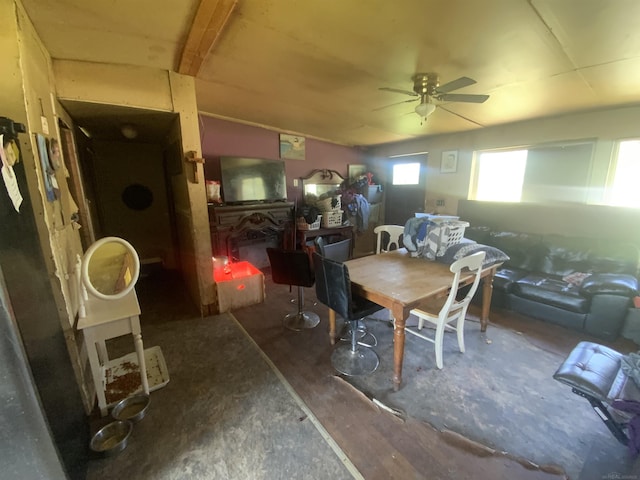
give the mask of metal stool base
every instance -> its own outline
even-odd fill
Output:
[[[284,327],[290,330],[296,331],[300,331],[304,329],[308,329],[315,328],[319,324],[320,320],[319,316],[316,313],[307,311],[291,313],[285,316],[283,323]]]
[[[379,357],[374,351],[368,348],[358,349],[354,352],[349,345],[342,345],[335,348],[331,356],[331,361],[334,368],[340,373],[349,376],[355,376],[373,373],[377,368],[379,364]]]

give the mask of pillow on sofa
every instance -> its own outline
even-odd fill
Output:
[[[500,250],[494,247],[477,243],[459,243],[448,248],[443,255],[437,258],[438,261],[449,265],[459,259],[477,252],[482,251],[486,252],[485,258],[483,262],[483,269],[509,260],[510,257]]]

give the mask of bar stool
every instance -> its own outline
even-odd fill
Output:
[[[319,252],[322,257],[341,263],[350,259],[351,245],[351,239],[347,239],[332,243],[326,243],[321,237],[317,237],[315,242]],[[371,347],[377,346],[377,339],[373,335],[369,333],[363,317],[358,323],[356,336],[360,345]],[[346,322],[343,332],[339,337],[340,341],[351,342],[353,322]],[[335,332],[333,329],[335,325],[335,311],[330,308],[329,315],[331,344],[335,344]]]
[[[331,357],[332,366],[339,372],[347,376],[364,375],[374,372],[379,364],[379,357],[372,348],[360,348],[363,344],[357,340],[359,320],[384,308],[362,297],[352,294],[348,268],[346,264],[333,261],[314,252],[313,257],[315,271],[317,276],[316,289],[317,299],[323,303],[343,317],[345,321],[352,323],[350,341],[349,345],[342,344],[335,348]]]
[[[304,304],[304,288],[313,287],[315,278],[308,255],[304,250],[287,250],[278,248],[268,247],[267,252],[271,267],[271,273],[274,284],[293,285],[298,287],[298,306],[297,311],[286,315],[283,321],[284,327],[290,330],[299,331],[316,327],[320,321],[319,317],[316,313],[303,310]]]

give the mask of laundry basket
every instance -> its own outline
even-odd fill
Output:
[[[304,217],[297,217],[297,220],[296,225],[298,230],[316,230],[320,228],[321,222],[323,215],[318,215],[316,221],[311,224],[307,223]]]
[[[439,230],[439,241],[436,256],[442,256],[450,246],[452,246],[462,242],[464,237],[465,229],[469,226],[468,222],[453,220],[448,221],[438,222],[437,226],[433,228],[435,233]]]
[[[327,211],[323,212],[322,217],[322,226],[326,228],[338,227],[342,225],[343,210],[339,210],[337,211]]]

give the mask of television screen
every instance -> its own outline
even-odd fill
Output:
[[[225,203],[240,203],[259,202],[280,201],[287,199],[285,167],[284,160],[271,160],[255,158],[233,157],[221,157],[220,161],[222,184],[222,195]]]

